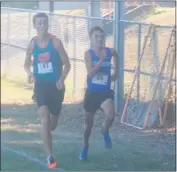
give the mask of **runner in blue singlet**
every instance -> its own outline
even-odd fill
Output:
[[[92,47],[85,52],[85,63],[87,70],[87,86],[85,94],[84,102],[85,116],[85,120],[84,141],[82,151],[80,155],[80,160],[84,160],[87,159],[88,150],[89,144],[89,138],[91,131],[93,125],[94,115],[100,107],[105,113],[107,118],[101,132],[104,138],[106,148],[111,148],[112,144],[111,139],[109,134],[109,130],[114,120],[115,115],[114,106],[114,93],[111,89],[111,82],[116,80],[117,74],[117,63],[118,55],[115,49],[111,48],[105,47],[105,38],[104,31],[99,27],[93,27],[90,32],[90,40]],[[113,72],[111,75],[111,61],[113,57],[113,62],[112,66],[113,68]]]

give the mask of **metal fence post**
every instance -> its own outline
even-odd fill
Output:
[[[11,21],[10,12],[8,12],[7,26],[7,43],[10,44],[11,43],[10,32],[11,28],[10,30],[11,26],[10,23],[11,25]]]
[[[154,69],[156,74],[154,75],[158,76],[159,75],[159,71],[160,63],[158,57],[158,36],[156,26],[153,31],[153,51],[154,65]],[[160,83],[159,88],[157,91],[157,94],[161,100],[160,96],[161,96],[163,95],[162,90],[162,86]]]
[[[91,26],[91,20],[90,22],[91,12],[91,2],[89,0],[88,5],[88,10],[87,8],[88,14],[88,18],[89,16],[88,21],[88,30],[90,30]]]
[[[50,33],[52,31],[52,27],[53,21],[52,23],[53,19],[54,15],[53,15],[55,10],[54,7],[55,3],[54,5],[54,0],[50,0],[52,1],[49,1],[49,14],[50,18],[49,22],[50,20],[49,29]]]
[[[117,51],[119,55],[118,64],[118,77],[115,83],[115,108],[116,114],[120,113],[123,109],[124,89],[124,27],[123,23],[122,23],[119,21],[124,19],[124,1],[115,1],[115,29],[114,38],[115,38],[114,42],[115,48]]]
[[[73,18],[73,45],[74,51],[73,49],[74,54],[73,63],[73,95],[75,95],[76,87],[76,18]]]
[[[139,24],[138,29],[138,55],[137,64],[139,62],[141,50],[141,30],[142,26],[143,25]],[[140,90],[140,71],[137,76],[137,101],[139,104]],[[139,68],[138,70],[140,70],[140,65]]]
[[[54,0],[50,0],[49,3],[49,12],[52,13],[54,12],[54,7],[55,3],[54,5]]]
[[[28,30],[28,40],[32,39],[31,38],[31,21],[32,23],[31,18],[31,12],[29,12],[29,17]]]

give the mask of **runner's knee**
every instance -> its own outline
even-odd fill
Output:
[[[58,116],[51,115],[50,120],[51,124],[50,122],[50,127],[51,131],[55,130],[57,126],[58,122]]]
[[[115,117],[115,113],[111,113],[111,111],[107,116],[108,119],[112,121],[114,121]]]
[[[107,112],[107,116],[110,120],[114,120],[115,116],[115,111],[113,106],[110,106],[107,110],[106,114]]]
[[[106,114],[108,119],[112,121],[115,119],[115,115],[114,108],[113,107],[109,107],[111,108],[107,109]]]
[[[101,107],[106,114],[107,118],[112,121],[113,119],[114,121],[115,115],[114,102],[113,103],[112,99],[107,99],[101,106]]]
[[[58,122],[56,120],[55,122],[51,122],[50,127],[51,132],[52,131],[56,129]]]
[[[50,124],[50,116],[48,115],[50,115],[47,107],[45,106],[41,106],[38,111],[39,117],[40,115],[41,123],[41,124],[48,125]]]
[[[92,128],[93,124],[93,114],[88,112],[86,112],[85,119],[85,129],[90,130]]]

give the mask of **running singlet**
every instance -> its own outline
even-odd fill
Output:
[[[106,58],[104,62],[102,64],[99,70],[95,75],[91,77],[87,76],[87,90],[93,92],[106,91],[110,89],[111,85],[111,60],[112,56],[111,51],[109,48],[106,48]],[[99,61],[99,57],[97,57],[92,49],[89,49],[89,52],[91,56],[93,66],[96,65]]]
[[[51,34],[47,45],[45,48],[42,48],[38,46],[36,38],[33,38],[33,53],[32,51],[33,57],[33,70],[34,76],[36,80],[48,81],[55,82],[60,78],[62,69],[62,64],[59,53],[55,47],[53,43],[53,40],[54,36],[52,35]]]

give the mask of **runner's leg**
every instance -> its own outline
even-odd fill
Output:
[[[101,109],[105,112],[106,116],[106,120],[104,126],[104,128],[103,128],[105,132],[109,132],[109,128],[111,127],[115,117],[114,103],[112,99],[108,99],[104,101],[101,106]]]
[[[50,116],[50,131],[55,130],[57,126],[60,113],[62,107],[62,103],[64,98],[65,89],[60,91],[56,88],[56,84],[54,83],[55,84],[51,84],[50,87],[51,87],[50,90],[47,101],[48,107],[51,115]],[[53,168],[57,166],[57,164],[54,158],[52,157],[54,156],[50,156],[49,155],[48,160],[49,167]]]
[[[84,141],[82,151],[79,158],[81,159],[79,160],[83,160],[87,159],[88,150],[89,144],[89,140],[91,132],[92,126],[93,126],[94,116],[95,112],[96,112],[100,105],[99,106],[99,101],[97,101],[97,97],[98,97],[96,94],[92,93],[90,93],[86,91],[84,101],[85,116],[85,120],[84,137]]]
[[[38,112],[41,122],[41,136],[44,144],[45,152],[46,150],[47,160],[48,162],[49,168],[53,168],[56,167],[56,163],[53,160],[52,142],[51,128],[50,111],[48,107],[48,98],[50,98],[49,94],[50,90],[51,89],[49,85],[45,83],[43,83],[37,82],[39,83],[35,83],[35,87],[36,99],[38,107],[39,107]],[[49,163],[50,161],[53,163]]]
[[[106,120],[104,126],[102,130],[102,133],[104,137],[105,143],[105,147],[108,148],[112,148],[112,143],[111,139],[109,135],[109,130],[112,125],[113,122],[115,117],[115,112],[113,99],[115,98],[113,96],[114,94],[112,90],[108,92],[106,96],[106,100],[102,103],[100,107],[101,107],[101,109],[105,112],[106,116]]]
[[[46,153],[48,157],[51,156],[52,156],[52,138],[50,128],[50,113],[47,107],[48,106],[44,106],[44,105],[40,107],[38,111],[39,117],[40,115],[41,125],[41,136],[44,143],[44,148],[45,146]]]

